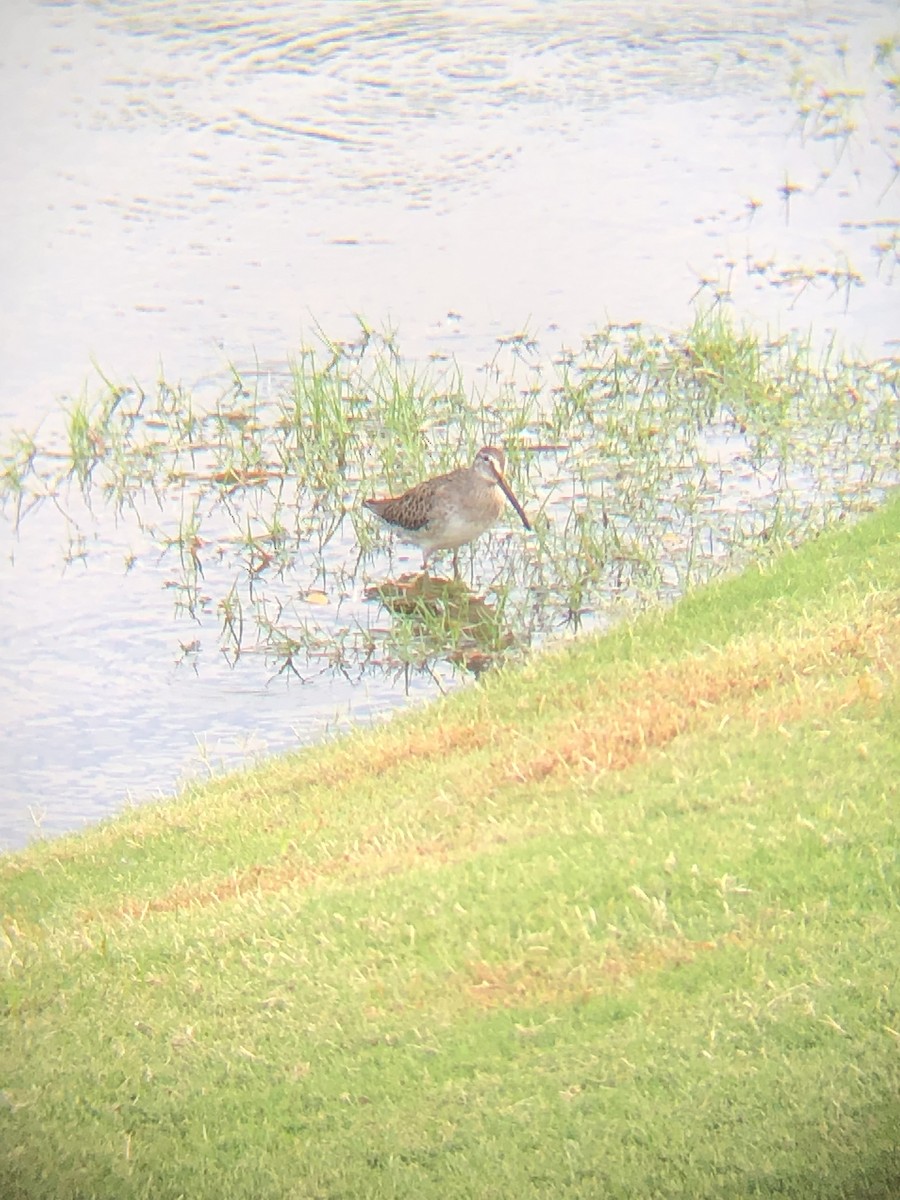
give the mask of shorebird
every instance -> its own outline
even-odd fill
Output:
[[[461,467],[415,485],[399,496],[364,500],[363,505],[377,515],[398,537],[419,547],[423,552],[423,571],[427,569],[428,559],[436,550],[453,549],[454,572],[458,573],[457,553],[460,546],[472,541],[494,524],[502,513],[504,495],[518,514],[526,530],[531,530],[531,524],[504,477],[505,455],[501,449],[486,445],[480,449],[470,467]]]

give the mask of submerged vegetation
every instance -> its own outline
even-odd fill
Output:
[[[602,328],[576,348],[547,353],[525,333],[501,341],[493,358],[471,380],[454,360],[407,363],[394,336],[361,326],[357,341],[304,347],[284,377],[233,370],[224,393],[203,399],[161,380],[153,390],[106,381],[99,398],[68,403],[62,429],[20,435],[3,450],[0,499],[26,537],[45,505],[66,517],[69,557],[86,556],[105,528],[127,533],[126,569],[140,556],[159,558],[179,611],[195,619],[202,634],[214,620],[218,645],[233,663],[249,652],[266,654],[274,671],[309,673],[429,667],[442,660],[484,668],[564,629],[606,620],[612,609],[676,595],[722,570],[799,539],[843,515],[871,507],[897,478],[900,362],[894,358],[867,364],[790,339],[766,342],[736,329],[720,310],[701,314],[685,336],[663,336],[635,326]],[[359,506],[364,495],[397,489],[470,458],[481,443],[504,444],[512,481],[534,520],[534,535],[497,531],[467,552],[476,620],[447,620],[458,604],[451,591],[412,605],[395,602],[410,580],[388,580],[387,537]]]

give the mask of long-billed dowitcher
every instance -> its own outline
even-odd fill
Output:
[[[459,547],[475,539],[495,523],[502,513],[504,495],[518,514],[526,530],[532,529],[529,520],[505,479],[505,455],[501,449],[486,445],[480,449],[470,467],[461,467],[415,485],[399,496],[364,500],[364,506],[374,513],[403,540],[417,545],[423,552],[423,570],[427,569],[428,560],[433,551],[453,549],[454,571],[458,570],[457,554]]]

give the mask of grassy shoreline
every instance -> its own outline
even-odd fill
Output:
[[[180,798],[0,859],[4,944],[0,1194],[11,1198],[264,1197],[784,1196],[886,1200],[900,1189],[900,894],[898,888],[900,494],[873,515],[598,638],[586,638],[401,719],[185,792]]]

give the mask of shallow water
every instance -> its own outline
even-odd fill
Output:
[[[876,221],[897,221],[900,202],[883,129],[889,120],[873,100],[859,107],[860,133],[852,139],[802,137],[787,85],[793,71],[817,71],[834,85],[872,87],[871,50],[878,36],[898,32],[893,3],[759,5],[647,5],[636,29],[632,6],[568,4],[449,5],[272,4],[243,11],[230,4],[45,4],[7,0],[0,21],[0,105],[15,116],[0,131],[6,186],[0,194],[3,389],[0,393],[0,434],[58,420],[58,397],[100,387],[90,360],[112,378],[220,384],[227,362],[276,370],[317,325],[336,338],[355,330],[354,314],[398,327],[407,356],[452,353],[471,372],[491,356],[497,338],[527,326],[545,343],[572,342],[606,319],[676,328],[690,320],[692,298],[730,289],[736,313],[772,330],[810,327],[877,356],[897,337],[896,255],[878,255]],[[261,661],[231,670],[207,641],[199,657],[180,652],[196,636],[190,621],[172,622],[166,563],[145,552],[125,571],[135,535],[104,524],[88,560],[65,563],[66,522],[48,507],[17,539],[0,517],[0,645],[4,666],[0,846],[70,828],[171,788],[181,777],[319,736],[326,724],[373,717],[406,699],[405,680],[274,679]],[[835,273],[834,284],[791,277],[798,265]],[[433,682],[417,679],[411,696],[431,694]],[[786,180],[803,188],[785,201]]]

